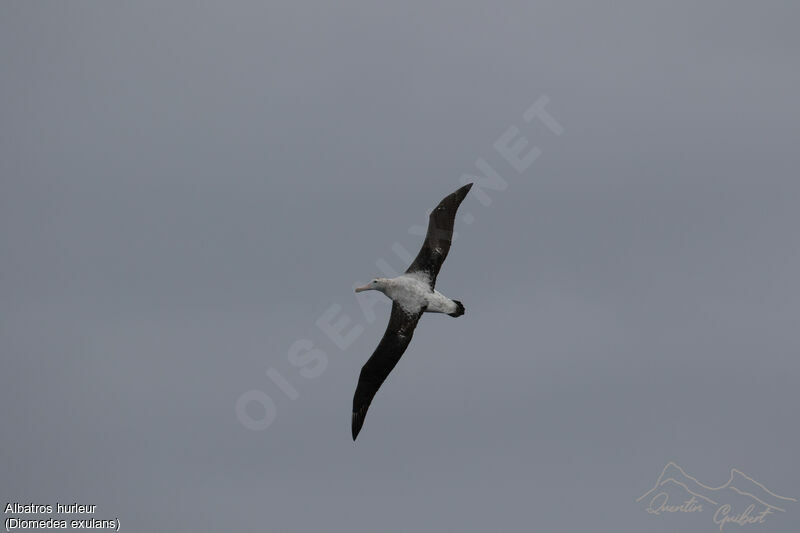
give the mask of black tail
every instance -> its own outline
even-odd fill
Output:
[[[459,317],[465,314],[465,308],[461,302],[456,300],[453,300],[457,307],[456,311],[453,313],[449,313],[449,316],[454,317]]]

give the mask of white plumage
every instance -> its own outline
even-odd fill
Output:
[[[378,280],[381,282],[381,291],[401,306],[405,312],[409,314],[422,312],[441,313],[451,314],[457,311],[457,303],[436,290],[431,290],[429,278],[423,274],[417,273],[405,274],[395,278]]]

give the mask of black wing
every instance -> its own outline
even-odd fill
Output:
[[[422,312],[407,314],[399,304],[393,303],[390,320],[383,337],[373,354],[362,368],[353,401],[352,418],[352,436],[355,440],[364,422],[367,411],[373,398],[380,387],[402,356],[410,342],[414,331]]]
[[[437,277],[442,265],[448,254],[451,244],[456,213],[461,203],[473,185],[471,182],[444,198],[431,213],[426,237],[421,249],[406,273],[423,272],[429,277],[431,289],[435,287]]]

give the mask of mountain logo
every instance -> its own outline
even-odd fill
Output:
[[[726,525],[731,524],[742,526],[765,523],[768,517],[773,514],[786,512],[797,500],[776,494],[757,481],[736,469],[732,469],[728,481],[721,486],[713,487],[704,484],[688,474],[673,461],[666,464],[653,487],[635,500],[643,505],[647,513],[655,515],[674,513],[701,513],[711,511],[713,521],[722,532]]]

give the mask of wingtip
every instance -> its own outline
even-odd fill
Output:
[[[358,416],[357,412],[353,412],[351,420],[351,430],[352,438],[354,443],[360,431],[363,423]]]
[[[464,185],[454,192],[451,196],[456,198],[459,202],[463,200],[469,192],[472,187],[475,184],[471,182]]]

